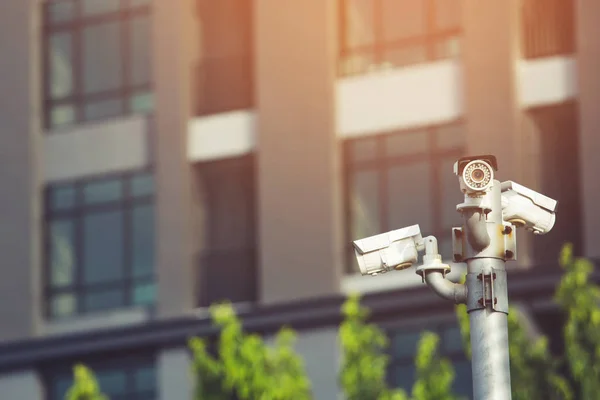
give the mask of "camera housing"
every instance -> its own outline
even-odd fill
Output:
[[[553,228],[556,218],[557,201],[512,181],[506,181],[501,184],[502,200],[502,207],[503,219],[518,227],[522,227],[529,231],[539,235],[548,233]]]
[[[360,270],[362,275],[376,275],[394,270],[402,270],[408,268],[418,261],[418,252],[424,248],[424,245],[419,225],[414,225],[404,228],[353,241],[353,245]]]
[[[454,165],[454,173],[458,176],[461,191],[467,195],[472,196],[478,196],[487,192],[493,184],[494,180],[494,173],[498,170],[496,157],[492,155],[480,155],[480,156],[461,157]]]

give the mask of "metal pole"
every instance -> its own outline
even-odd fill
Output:
[[[467,264],[467,309],[469,314],[472,361],[473,394],[475,400],[511,400],[511,393],[509,359],[508,328],[507,323],[508,303],[505,261],[506,251],[506,235],[514,235],[513,229],[503,225],[502,216],[500,182],[495,181],[492,190],[484,196],[488,196],[487,202],[492,209],[484,215],[481,209],[468,209],[461,210],[465,220],[463,228],[465,251],[465,260]]]

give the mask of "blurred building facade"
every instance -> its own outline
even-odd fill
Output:
[[[411,270],[370,278],[357,275],[349,243],[353,239],[418,223],[423,233],[437,235],[444,257],[451,255],[450,228],[461,224],[454,207],[462,199],[451,166],[461,155],[492,153],[498,157],[500,180],[513,180],[560,200],[558,221],[551,234],[533,239],[520,232],[518,261],[511,266],[510,300],[521,304],[541,333],[556,334],[561,318],[550,299],[560,272],[555,265],[561,243],[571,240],[580,255],[599,259],[600,189],[593,183],[600,168],[600,76],[600,3],[594,0],[311,0],[288,2],[277,0],[5,0],[0,15],[0,185],[0,250],[2,254],[0,292],[0,391],[3,399],[58,400],[64,393],[75,361],[92,366],[111,399],[188,399],[191,393],[186,337],[215,335],[207,316],[207,305],[226,298],[234,302],[249,328],[270,336],[284,322],[299,330],[298,350],[304,355],[317,399],[337,398],[339,307],[346,293],[361,291],[377,322],[391,334],[390,383],[409,388],[414,377],[413,358],[418,333],[427,328],[441,334],[443,353],[455,360],[458,392],[470,394],[470,368],[462,353],[452,306],[434,296]],[[461,265],[454,266],[453,278],[460,275]]]

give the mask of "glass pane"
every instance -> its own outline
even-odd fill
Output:
[[[75,314],[77,310],[77,302],[74,294],[59,294],[51,297],[50,314],[54,317],[60,318],[63,317],[67,317]]]
[[[100,101],[86,104],[84,111],[84,119],[90,121],[97,120],[119,116],[123,115],[124,112],[123,107],[123,103],[122,99],[112,99],[110,100]]]
[[[72,220],[59,220],[50,222],[50,279],[51,286],[64,286],[72,284],[74,280],[76,256],[75,249],[75,243],[74,224]]]
[[[150,391],[156,389],[156,371],[154,367],[149,366],[137,369],[134,373],[135,391]]]
[[[136,206],[132,211],[132,232],[133,236],[132,241],[132,249],[133,275],[136,277],[151,276],[154,271],[154,261],[155,229],[154,208],[152,205]]]
[[[113,211],[96,213],[84,216],[83,222],[84,226],[83,234],[84,236],[84,261],[84,281],[87,283],[93,283],[111,281],[117,281],[123,278],[123,213],[120,209]]]
[[[152,92],[142,92],[131,96],[130,101],[129,107],[130,107],[132,113],[148,113],[154,111],[154,97]]]
[[[354,172],[353,181],[349,195],[352,225],[351,230],[352,239],[359,239],[376,234],[381,233],[380,216],[380,204],[378,175],[376,171],[372,170]]]
[[[402,48],[390,48],[385,50],[384,57],[384,62],[388,64],[391,67],[401,67],[419,64],[428,61],[426,48],[424,44],[415,46]]]
[[[49,37],[48,64],[50,69],[49,74],[49,82],[48,82],[50,94],[52,98],[59,98],[67,96],[71,94],[73,90],[73,76],[72,53],[72,36],[68,33],[57,33]]]
[[[154,305],[156,298],[156,284],[154,283],[135,284],[133,295],[133,304],[143,306]]]
[[[448,230],[453,227],[457,227],[462,226],[462,219],[460,213],[456,211],[456,206],[464,201],[464,196],[460,190],[458,179],[453,172],[453,166],[456,160],[452,158],[448,158],[441,160],[440,166],[441,170],[439,174],[441,181],[439,185],[441,189],[441,204],[442,210],[441,215],[442,217],[441,226],[444,230]]]
[[[411,364],[399,366],[394,369],[394,379],[395,387],[403,389],[409,393],[411,393],[412,387],[415,381],[416,372],[414,365]]]
[[[68,185],[69,186],[51,187],[49,190],[49,201],[50,207],[54,210],[59,210],[71,208],[75,206],[76,198],[76,192],[74,186]]]
[[[60,22],[64,22],[72,20],[74,16],[75,9],[74,5],[72,1],[59,1],[47,4],[47,15],[48,21],[55,23]]]
[[[62,105],[53,107],[50,113],[50,128],[58,128],[62,126],[69,125],[74,123],[76,119],[75,109],[73,105]]]
[[[435,59],[445,59],[459,57],[461,52],[461,41],[459,37],[448,37],[450,38],[440,39],[435,43]]]
[[[452,326],[444,330],[442,339],[444,351],[448,353],[452,352],[457,352],[459,353],[463,351],[463,346],[461,332],[459,326]]]
[[[462,17],[461,14],[461,0],[435,0],[433,3],[435,15],[435,26],[438,31],[447,29],[458,28],[462,25],[461,22]]]
[[[84,308],[86,312],[104,311],[123,307],[125,304],[124,294],[121,288],[108,291],[86,293],[84,296]]]
[[[404,358],[412,360],[413,357],[416,353],[418,342],[421,336],[421,332],[414,331],[416,332],[400,332],[394,335],[393,339],[392,358],[395,359],[402,359]]]
[[[436,134],[436,139],[437,147],[443,149],[451,149],[462,148],[466,146],[466,139],[465,126],[462,124],[456,123],[454,124],[442,126],[435,128]]]
[[[393,166],[388,170],[387,188],[389,209],[388,220],[390,230],[394,229],[398,229],[415,224],[419,224],[423,236],[433,234],[434,225],[433,220],[434,214],[431,187],[432,189],[431,172],[430,164],[426,162],[423,162],[414,164]]]
[[[127,377],[126,372],[122,370],[112,371],[104,371],[100,370],[96,374],[99,386],[104,393],[110,396],[118,395],[126,392],[127,388]]]
[[[133,197],[153,195],[155,187],[154,177],[152,173],[140,173],[142,174],[137,174],[131,178],[130,185],[130,195]]]
[[[358,139],[350,141],[349,145],[350,147],[350,153],[351,161],[357,162],[371,160],[377,158],[378,141],[374,138],[369,138],[365,139]]]
[[[426,20],[427,16],[426,9],[426,4],[429,0],[381,0],[382,4],[382,12],[381,16],[383,25],[384,41],[387,42],[418,36],[424,36],[426,33]]]
[[[53,398],[59,400],[57,399],[62,399],[66,398],[66,395],[73,382],[72,377],[66,377],[61,377],[53,380],[52,385],[53,389],[52,391],[54,395]]]
[[[372,0],[346,0],[345,14],[346,24],[345,41],[347,48],[353,48],[373,44],[375,40],[374,25],[374,9]]]
[[[139,85],[148,83],[151,79],[150,74],[151,74],[150,67],[152,63],[150,48],[150,19],[148,15],[141,15],[131,20],[131,80],[133,85]]]
[[[122,55],[120,43],[120,24],[117,22],[109,22],[107,23],[97,24],[86,26],[83,33],[83,80],[85,93],[89,93],[119,89],[122,85]],[[103,3],[96,0],[97,3]]]
[[[120,0],[82,0],[82,10],[84,15],[94,15],[115,12],[119,10]]]
[[[420,153],[424,153],[428,151],[428,131],[418,131],[416,132],[406,132],[390,135],[386,137],[385,145],[387,156],[399,156]]]
[[[83,198],[85,204],[94,204],[118,201],[122,198],[122,180],[118,179],[111,179],[109,180],[93,181],[85,184],[83,188]]]

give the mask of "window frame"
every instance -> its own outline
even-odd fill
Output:
[[[42,271],[43,293],[43,310],[45,318],[52,320],[63,320],[88,314],[95,311],[88,311],[84,304],[84,296],[90,292],[113,289],[122,290],[124,307],[130,307],[134,306],[132,299],[133,288],[137,284],[143,283],[156,284],[156,264],[151,274],[136,278],[133,273],[133,248],[132,244],[133,232],[133,210],[138,206],[156,205],[156,188],[150,194],[131,196],[131,182],[135,177],[150,174],[154,177],[154,171],[151,167],[131,171],[109,174],[98,175],[48,184],[44,189],[43,239],[43,266]],[[123,275],[122,279],[95,283],[85,283],[83,279],[83,259],[84,251],[83,218],[90,213],[102,212],[109,210],[121,210],[124,214],[121,222],[123,231]],[[61,220],[73,222],[74,236],[73,250],[75,261],[73,267],[73,284],[56,287],[52,282],[52,236],[50,232],[52,223]],[[119,200],[113,200],[97,204],[83,204],[83,190],[87,183],[117,180],[120,182],[122,195]],[[61,187],[72,187],[75,191],[75,206],[63,210],[53,210],[51,204],[51,190]],[[62,294],[72,294],[75,298],[75,309],[73,313],[63,316],[52,313],[52,301],[55,297]],[[155,304],[143,306],[150,309],[154,309]]]
[[[152,93],[153,87],[150,76],[148,83],[140,84],[132,84],[131,69],[132,64],[131,45],[133,38],[132,22],[136,17],[144,16],[148,18],[149,24],[153,23],[152,18],[151,3],[129,7],[130,0],[119,0],[119,11],[89,16],[83,16],[82,0],[49,0],[42,3],[42,45],[43,125],[47,133],[53,133],[83,123],[89,123],[132,114],[131,97],[137,93]],[[84,75],[83,64],[83,35],[85,28],[94,25],[101,25],[109,22],[117,22],[119,26],[119,44],[122,81],[118,88],[105,90],[94,93],[85,93],[83,79]],[[51,92],[52,82],[52,72],[51,47],[50,42],[53,36],[62,33],[67,33],[71,39],[72,90],[70,95],[54,99]],[[109,117],[91,118],[85,118],[85,109],[87,105],[109,100],[121,100],[121,110],[117,115]],[[73,19],[69,21],[51,22],[48,17],[50,6],[62,3],[73,3],[74,13]],[[52,110],[57,107],[71,105],[74,110],[74,118],[72,122],[67,123],[56,126],[52,126]],[[148,38],[150,50],[152,47],[150,33]]]
[[[339,42],[338,75],[344,76],[359,75],[367,71],[362,71],[347,73],[343,72],[342,66],[346,58],[352,55],[363,54],[369,54],[373,56],[372,65],[380,66],[385,59],[386,50],[396,50],[421,45],[425,48],[426,61],[434,61],[445,57],[437,57],[436,45],[445,39],[456,37],[460,39],[463,31],[461,26],[453,28],[437,28],[435,9],[435,0],[426,0],[425,12],[426,17],[424,34],[390,41],[384,38],[384,30],[382,18],[383,8],[382,0],[370,0],[373,17],[373,43],[354,47],[348,44],[347,35],[348,23],[347,19],[349,3],[353,0],[339,0],[338,30]]]
[[[450,127],[465,125],[463,119],[458,119],[448,123],[425,126],[415,129],[389,131],[376,134],[350,138],[342,141],[342,151],[344,176],[343,180],[345,219],[345,254],[344,271],[348,276],[356,273],[352,267],[352,241],[358,239],[352,237],[353,218],[351,201],[352,189],[352,179],[356,171],[373,170],[377,173],[380,233],[401,228],[389,226],[389,207],[388,172],[391,167],[414,164],[425,160],[430,166],[430,178],[429,182],[431,193],[433,230],[426,233],[437,237],[438,243],[450,238],[452,233],[447,227],[443,226],[443,206],[441,178],[441,163],[452,156],[457,160],[465,154],[467,145],[440,148],[438,144],[438,130]],[[421,132],[427,136],[426,140],[427,144],[425,151],[392,156],[386,154],[386,139],[391,136],[414,133]],[[376,143],[376,154],[371,160],[355,162],[352,158],[352,146],[356,141],[374,139]]]

